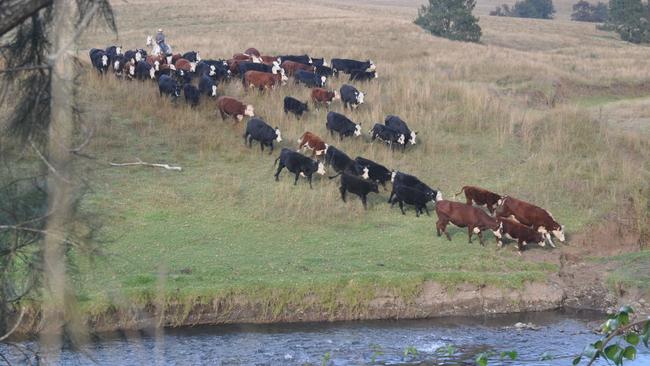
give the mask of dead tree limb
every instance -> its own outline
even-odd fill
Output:
[[[158,167],[163,168],[167,170],[180,171],[182,171],[182,167],[178,166],[171,166],[167,164],[153,163],[151,163],[145,162],[138,158],[136,162],[128,163],[118,163],[110,162],[109,164],[112,166],[118,167],[127,166],[141,166]]]

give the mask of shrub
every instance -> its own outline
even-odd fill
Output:
[[[596,5],[593,5],[588,2],[584,0],[580,0],[580,1],[573,5],[573,12],[571,16],[571,20],[577,21],[592,22],[603,22],[607,21],[608,17],[608,5],[602,2],[598,2]]]
[[[501,6],[497,6],[494,10],[490,12],[490,15],[497,16],[503,16],[528,18],[551,19],[555,11],[552,0],[523,0],[521,1],[517,1],[512,8],[505,4]]]
[[[429,0],[428,5],[423,5],[418,11],[418,17],[413,22],[432,34],[452,40],[478,42],[482,33],[477,18],[472,15],[472,11],[476,5],[475,0]]]
[[[608,27],[614,30],[620,35],[623,40],[634,43],[646,43],[650,42],[650,22],[649,24],[650,14],[649,7],[641,2],[641,0],[610,0],[609,7],[609,22]]]

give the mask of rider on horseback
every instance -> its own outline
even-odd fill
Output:
[[[158,45],[159,45],[161,52],[167,56],[171,56],[171,54],[172,54],[170,49],[165,42],[165,37],[163,33],[162,29],[158,29],[155,40]]]

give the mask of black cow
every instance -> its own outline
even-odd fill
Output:
[[[199,103],[200,93],[198,89],[190,83],[187,83],[183,85],[183,92],[186,102],[188,103],[193,107],[197,106]]]
[[[304,103],[295,98],[288,96],[284,97],[284,111],[286,115],[289,112],[293,113],[299,120],[303,113],[309,110],[307,102]]]
[[[119,76],[121,76],[123,71],[124,64],[126,63],[126,58],[122,55],[118,55],[116,56],[115,56],[111,63],[111,67],[112,67],[115,74]]]
[[[109,58],[109,62],[112,64],[118,56],[122,56],[122,53],[121,46],[110,46],[105,49],[106,54]]]
[[[181,69],[177,69],[175,72],[175,76],[178,81],[183,84],[187,83],[191,83],[192,79],[193,73]]]
[[[200,77],[199,82],[199,92],[202,94],[209,96],[216,97],[217,95],[217,83],[214,79],[209,76],[204,74]]]
[[[291,172],[295,174],[294,186],[296,185],[299,177],[302,173],[308,180],[311,189],[312,187],[312,174],[317,173],[324,176],[325,170],[323,164],[316,160],[311,159],[299,153],[286,148],[283,148],[279,157],[275,161],[274,166],[279,162],[278,168],[274,176],[276,181],[279,181],[279,175],[282,169],[286,167]]]
[[[312,62],[311,64],[314,66],[318,67],[321,66],[328,66],[326,60],[323,58],[311,58]]]
[[[330,111],[327,115],[326,127],[329,132],[333,137],[333,132],[337,132],[339,135],[341,141],[343,137],[356,136],[361,136],[361,124],[357,124],[353,122],[345,116],[341,114],[336,112]]]
[[[309,56],[305,54],[306,55],[290,55],[278,56],[279,60],[280,60],[279,64],[281,64],[285,61],[292,61],[307,65],[311,65],[313,61],[312,60]]]
[[[416,217],[420,217],[419,216],[421,212],[425,211],[429,217],[430,214],[426,204],[431,198],[424,192],[418,189],[406,186],[407,185],[397,184],[393,188],[394,197],[391,202],[391,208],[396,203],[398,203],[402,214],[405,214],[403,207],[403,203],[414,205],[416,210]]]
[[[333,75],[333,69],[327,66],[316,66],[315,73],[320,76],[324,76],[329,77]]]
[[[267,65],[263,63],[245,62],[239,62],[239,70],[241,78],[243,79],[244,75],[247,71],[257,71],[269,73],[278,74],[276,73],[284,74],[284,70],[280,66],[276,64],[272,65]]]
[[[90,59],[93,66],[100,74],[106,73],[108,69],[109,65],[109,57],[104,50],[92,48],[89,52]]]
[[[395,145],[402,145],[403,151],[405,147],[405,135],[394,129],[388,126],[376,123],[370,131],[371,139],[373,142],[376,138],[388,144],[393,151]]]
[[[334,75],[338,75],[338,72],[343,72],[348,74],[352,72],[352,70],[359,70],[370,71],[375,70],[375,64],[370,60],[364,61],[360,61],[349,59],[339,59],[335,58],[331,60],[331,66],[334,71]]]
[[[252,141],[255,140],[260,142],[261,151],[263,151],[265,145],[270,147],[269,156],[273,151],[273,141],[281,142],[282,140],[280,131],[277,127],[273,128],[260,118],[253,118],[248,121],[246,130],[243,136],[246,145],[247,143],[250,149],[252,146]]]
[[[425,193],[428,197],[430,201],[437,201],[442,200],[442,196],[441,192],[432,189],[427,185],[421,181],[416,177],[408,174],[396,171],[393,171],[391,175],[391,181],[393,185],[388,201],[390,204],[395,192],[395,187],[400,185],[409,187],[417,189]]]
[[[231,71],[229,70],[227,62],[223,60],[202,60],[197,63],[196,70],[197,74],[201,75],[205,73],[205,70],[208,70],[208,75],[214,77],[218,81],[229,79],[231,75]]]
[[[327,79],[325,76],[320,76],[315,73],[310,72],[303,70],[297,70],[294,76],[296,83],[302,83],[309,87],[323,87]]]
[[[378,75],[376,71],[355,70],[351,70],[349,81],[368,81],[370,80],[378,77]]]
[[[384,122],[385,125],[399,131],[404,134],[406,138],[406,142],[410,142],[413,146],[416,142],[417,132],[410,130],[408,126],[405,121],[403,121],[400,117],[392,115],[387,115]]]
[[[351,159],[347,154],[333,146],[329,145],[326,152],[325,159],[325,166],[331,166],[337,173],[345,173],[363,177],[365,179],[369,179],[369,168],[356,161]],[[339,175],[337,175],[330,178],[333,178]]]
[[[346,192],[349,192],[359,196],[362,202],[364,209],[367,209],[367,196],[370,192],[379,193],[377,183],[371,181],[365,180],[356,176],[345,173],[341,175],[339,190],[341,194],[341,199],[346,203]],[[331,179],[335,177],[330,177]]]
[[[392,176],[391,171],[384,166],[373,161],[362,157],[356,157],[355,161],[361,165],[368,168],[368,173],[369,179],[376,182],[380,184],[386,189],[386,182],[390,181]]]
[[[135,75],[138,80],[152,79],[155,78],[155,69],[149,64],[145,61],[143,60],[136,63]]]
[[[131,60],[135,62],[146,59],[147,54],[145,50],[141,49],[138,49],[134,50],[129,50],[124,53],[124,57],[126,58],[127,62]]]
[[[185,59],[191,62],[197,62],[201,61],[201,56],[200,58],[199,52],[195,51],[190,51],[185,53],[184,53],[181,58]]]
[[[340,95],[345,109],[347,109],[348,105],[352,108],[357,108],[359,105],[364,103],[364,93],[359,91],[353,86],[348,84],[343,84],[340,89]]]
[[[164,94],[172,96],[172,98],[180,97],[181,89],[179,83],[170,76],[166,75],[163,75],[158,79],[160,97]]]

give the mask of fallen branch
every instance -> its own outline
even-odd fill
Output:
[[[118,163],[110,162],[109,164],[112,166],[118,167],[127,166],[141,166],[158,167],[163,168],[167,170],[180,171],[182,171],[182,167],[178,166],[171,166],[167,164],[163,164],[153,163],[144,162],[138,158],[136,162],[130,163]]]

